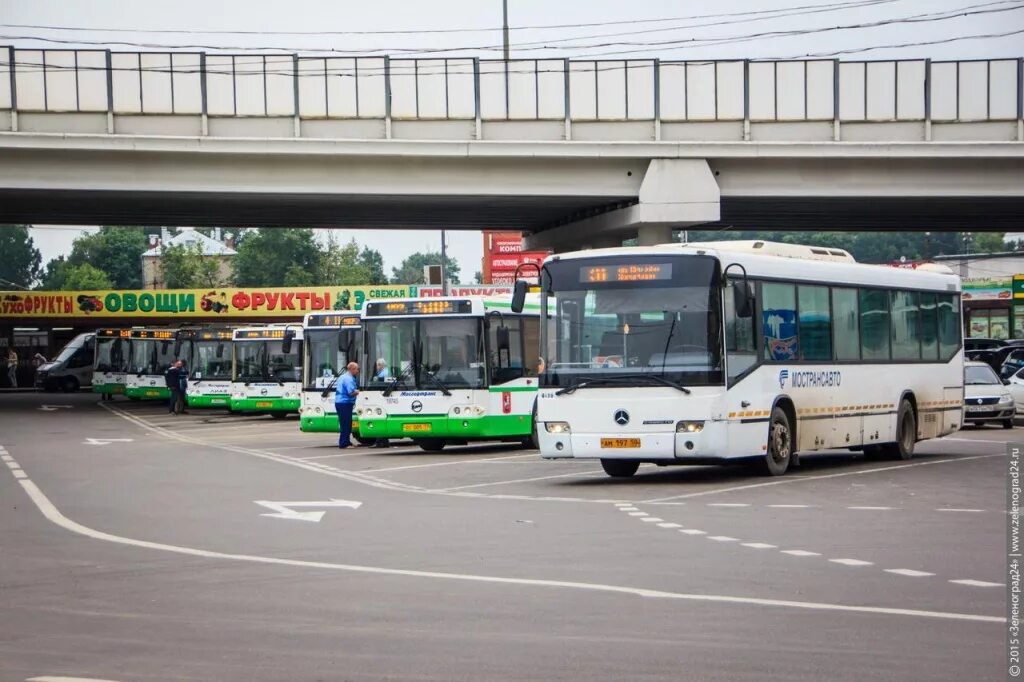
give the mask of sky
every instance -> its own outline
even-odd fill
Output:
[[[654,0],[507,0],[511,58],[558,57],[700,59],[829,57],[835,55],[848,60],[906,58],[959,59],[1019,57],[1024,46],[1024,0],[717,0],[713,2]],[[502,0],[449,0],[381,2],[342,0],[295,0],[286,4],[275,0],[179,0],[175,2],[116,0],[69,2],[62,0],[0,0],[0,44],[22,47],[106,47],[114,50],[223,49],[234,51],[276,48],[309,53],[347,51],[398,56],[456,56],[501,57]],[[336,230],[337,236],[382,252],[387,273],[413,252],[440,249],[439,232]],[[481,267],[482,240],[479,232],[449,232],[448,251],[460,264],[465,282]],[[32,231],[45,260],[70,252],[72,241],[83,229],[48,225]],[[962,40],[966,36],[998,34],[1019,31],[1016,35]]]

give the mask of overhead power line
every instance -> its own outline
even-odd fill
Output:
[[[195,29],[153,29],[85,27],[52,25],[0,23],[0,26],[38,30],[151,34],[206,35],[252,35],[265,36],[280,35],[284,36],[329,35],[349,36],[368,35],[412,35],[425,34],[476,33],[502,31],[502,26],[470,28],[388,30],[330,31],[321,30],[311,31],[237,30]],[[833,11],[870,4],[885,4],[904,0],[876,0],[869,2],[862,0],[850,0],[831,4],[801,5],[763,10],[683,16],[582,23],[509,26],[510,31],[567,29],[620,25],[636,25],[691,20],[770,15],[793,10],[815,9]]]
[[[1024,3],[1007,7],[1001,5],[1020,0],[999,0],[997,1],[964,6],[954,9],[851,24],[779,31],[769,31],[702,38],[689,38],[678,40],[640,41],[611,41],[582,44],[566,44],[567,41],[580,40],[630,34],[615,34],[603,36],[588,36],[513,44],[517,52],[532,52],[568,49],[575,50],[614,47],[634,47],[638,49],[578,55],[584,57],[623,55],[662,49],[684,49],[697,46],[716,46],[779,38],[794,37],[836,31],[869,29],[892,25],[929,23],[980,15],[1013,11],[1024,8]],[[195,44],[174,44],[125,41],[99,41],[64,39],[25,35],[0,35],[0,39],[13,40],[25,40],[64,45],[93,45],[97,46],[120,45],[150,49],[231,51],[243,53],[252,52],[307,52],[346,55],[381,55],[387,53],[406,54],[410,56],[472,51],[499,51],[503,49],[502,44],[430,48],[371,48],[353,49],[265,46],[222,46]],[[680,26],[660,30],[689,30],[708,26]],[[885,0],[864,0],[865,2],[876,3]]]

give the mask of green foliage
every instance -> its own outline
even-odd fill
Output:
[[[383,271],[383,258],[378,251],[366,248],[360,249],[355,239],[344,245],[338,243],[333,235],[328,235],[326,246],[320,255],[320,260],[316,285],[346,285],[379,284],[388,283]]]
[[[224,286],[226,283],[220,272],[220,257],[204,256],[202,247],[195,243],[166,246],[162,248],[160,261],[167,289],[186,288],[208,288]]]
[[[407,257],[398,268],[393,268],[391,283],[417,284],[425,282],[423,267],[429,265],[442,264],[440,252],[421,253],[417,252]],[[458,282],[460,269],[457,262],[446,255],[444,264],[446,279],[453,282]]]
[[[1003,233],[914,232],[799,232],[741,231],[711,231],[689,230],[687,235],[690,242],[737,240],[760,240],[838,248],[849,251],[858,261],[869,263],[885,263],[900,260],[903,256],[908,260],[919,260],[941,255],[997,252],[1007,250]]]
[[[483,276],[482,271],[476,271],[474,274],[474,283],[481,284],[483,281]]]
[[[65,257],[62,255],[50,260],[47,264],[39,285],[37,288],[41,290],[64,290],[64,284],[67,278],[67,270],[69,265]]]
[[[306,228],[261,228],[242,233],[236,246],[237,254],[232,260],[235,284],[239,286],[303,286],[315,284],[320,263],[320,250],[315,241],[313,230]]]
[[[113,284],[109,276],[103,271],[87,263],[79,265],[69,265],[64,269],[65,279],[60,289],[72,291],[77,290],[96,290],[113,288]]]
[[[131,226],[103,226],[98,233],[79,237],[73,244],[68,264],[78,266],[89,264],[107,273],[114,288],[125,289],[142,288],[141,257],[149,248],[146,228]]]
[[[388,279],[384,271],[384,264],[382,255],[379,251],[364,247],[360,253],[359,258],[361,265],[365,268],[367,275],[363,282],[367,284],[384,284],[388,283]]]
[[[0,289],[30,288],[41,275],[41,254],[34,244],[27,225],[9,225],[0,227],[0,281]]]

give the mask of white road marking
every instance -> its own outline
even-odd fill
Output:
[[[528,457],[539,458],[538,454],[535,452],[530,454],[487,458],[479,458],[440,462],[436,462],[424,464],[408,465],[382,468],[368,469],[364,473],[376,473],[443,466],[459,464],[482,463],[497,460],[503,460]]]
[[[678,532],[690,535],[706,535],[706,531],[695,529],[682,529]]]
[[[820,553],[803,550],[782,550],[781,553],[794,556],[803,557],[816,556],[820,556]]]
[[[846,509],[855,510],[873,510],[878,511],[889,510],[893,510],[893,507],[883,506],[850,506]]]
[[[633,506],[624,506],[618,505],[618,508],[622,511],[628,512],[633,511],[638,511],[638,508]]]
[[[939,508],[934,511],[947,512],[961,512],[978,513],[986,511],[982,509],[953,508]]]
[[[628,513],[629,516],[638,517],[642,517],[649,516],[647,512],[638,511],[634,511]]]
[[[626,502],[618,502],[614,503],[616,507],[622,508],[627,507],[633,507],[632,503]]]
[[[774,508],[794,508],[792,509],[801,508],[809,508],[813,505],[801,504],[771,504],[767,507]]]
[[[39,676],[26,679],[26,682],[118,682],[114,680],[95,678],[87,678],[63,676]]]
[[[293,520],[298,520],[319,523],[327,511],[310,511],[306,512],[298,511],[293,508],[312,508],[325,507],[329,508],[346,507],[355,510],[363,504],[358,501],[332,499],[323,501],[293,501],[289,502],[279,501],[256,500],[254,503],[273,510],[275,513],[263,513],[262,516]]]
[[[912,577],[920,577],[933,576],[936,574],[927,572],[910,569],[883,569],[887,572],[894,574]]]
[[[717,535],[715,536],[708,536],[707,539],[712,540],[719,542],[735,542],[739,539],[727,536]]]
[[[720,595],[680,593],[617,585],[543,579],[519,578],[390,568],[298,560],[263,556],[225,553],[128,538],[91,529],[64,516],[32,481],[20,481],[23,488],[42,514],[51,522],[71,532],[98,540],[148,549],[199,557],[275,565],[415,578],[426,578],[485,583],[582,590],[655,598],[814,610],[819,610],[993,623],[1005,624],[1005,617],[961,613],[887,607],[878,607]]]
[[[773,549],[778,546],[770,544],[757,542],[753,542],[751,543],[742,543],[742,546],[758,549]]]
[[[10,455],[6,454],[2,454],[1,456],[0,454],[0,460],[2,460],[6,462],[10,462],[14,461],[12,457]]]
[[[17,469],[21,467],[12,459],[8,461],[5,461],[6,465],[11,469]]]
[[[850,476],[859,476],[886,472],[914,467],[963,462],[985,458],[1000,457],[1006,457],[1005,452],[996,454],[989,454],[964,457],[955,457],[944,459],[889,466],[877,467],[862,470],[820,475],[804,476],[791,475],[772,481],[697,492],[660,498],[654,498],[640,501],[640,503],[658,503],[690,498],[764,487],[782,485]]]
[[[673,529],[682,527],[681,524],[669,522],[659,523],[657,525],[662,528],[666,528]]]
[[[11,471],[16,479],[26,479],[28,478],[27,474],[23,471],[19,469]]]
[[[748,507],[751,505],[748,503],[709,503],[708,506],[721,507]]]
[[[830,562],[850,566],[860,566],[873,565],[873,562],[865,561],[856,559],[840,558],[838,559],[829,559]]]
[[[656,523],[663,522],[664,520],[660,518],[656,517],[647,517],[645,518],[641,518],[640,520],[644,522]]]
[[[302,461],[310,461],[334,458],[352,457],[369,454],[361,451],[357,451],[355,452],[348,452],[308,457],[302,457],[296,458]],[[284,448],[276,448],[279,449],[286,449]]]
[[[483,487],[536,481],[570,477],[578,477],[603,473],[603,470],[591,470],[589,471],[575,472],[563,474],[538,477],[489,482],[453,487],[437,489],[437,492],[448,492]]]
[[[969,579],[959,579],[957,580],[949,580],[950,583],[979,587],[1002,587],[1006,585],[1004,583],[992,582]]]
[[[103,446],[118,442],[133,442],[134,439],[128,438],[95,438],[89,437],[82,443],[97,446]]]

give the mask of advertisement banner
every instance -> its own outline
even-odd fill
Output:
[[[490,260],[492,273],[508,271],[514,273],[519,266],[529,263],[540,265],[549,254],[547,251],[529,251],[511,255],[491,255]],[[529,268],[529,272],[534,273],[537,271],[533,268]]]
[[[1011,278],[967,278],[962,280],[962,299],[966,301],[987,300],[1008,300],[1012,298],[1012,282]]]
[[[135,318],[225,318],[278,317],[296,319],[311,311],[349,310],[359,311],[366,300],[374,298],[397,298],[410,296],[410,287],[406,285],[378,285],[356,286],[343,285],[335,287],[232,288],[174,290],[144,290],[33,292],[14,291],[0,292],[0,318],[65,318],[94,319],[130,317]]]
[[[463,284],[451,284],[449,288],[449,296],[511,296],[513,288],[511,285]],[[410,285],[410,297],[426,298],[444,296],[441,286]]]

